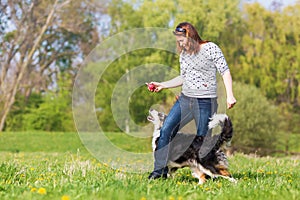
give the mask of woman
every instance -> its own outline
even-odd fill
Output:
[[[148,179],[167,178],[168,168],[166,167],[168,154],[168,144],[178,131],[181,128],[189,122],[194,119],[197,127],[197,136],[203,136],[207,135],[209,118],[217,111],[217,81],[216,74],[217,70],[221,74],[226,89],[227,99],[227,108],[230,109],[235,105],[236,101],[232,89],[232,78],[227,63],[221,50],[217,45],[212,42],[202,40],[193,25],[187,22],[183,22],[178,25],[173,33],[175,35],[177,43],[177,50],[180,55],[180,75],[174,79],[164,82],[151,82],[154,86],[154,90],[150,91],[158,92],[164,89],[182,86],[182,91],[180,96],[170,111],[161,130],[160,138],[154,156],[155,160],[154,165],[154,171],[149,175]]]

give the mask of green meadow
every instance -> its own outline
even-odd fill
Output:
[[[174,177],[166,180],[147,180],[148,173],[130,173],[124,172],[119,169],[111,169],[109,164],[98,161],[85,149],[76,133],[42,132],[15,132],[0,134],[0,200],[25,199],[32,199],[71,200],[80,199],[84,200],[95,199],[149,200],[154,199],[171,200],[216,199],[232,200],[239,199],[263,200],[270,199],[299,199],[300,193],[300,160],[292,157],[259,157],[255,155],[246,155],[237,153],[229,158],[231,174],[238,180],[236,184],[220,178],[214,180],[210,179],[202,185],[198,185],[197,180],[191,176],[189,169],[182,169],[177,172]],[[134,139],[118,133],[110,133],[108,138],[121,148],[131,151],[151,151],[151,141],[147,139]]]

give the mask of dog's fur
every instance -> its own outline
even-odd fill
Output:
[[[170,174],[174,173],[178,168],[188,167],[192,170],[192,174],[194,177],[199,179],[199,185],[205,182],[207,175],[213,178],[218,177],[222,177],[227,179],[233,182],[237,182],[236,181],[229,172],[228,167],[228,163],[227,158],[223,151],[221,150],[221,146],[229,143],[233,135],[233,130],[231,121],[226,114],[215,114],[211,119],[209,123],[209,129],[212,129],[218,126],[221,126],[222,130],[217,140],[213,145],[209,147],[209,151],[205,155],[201,155],[205,151],[202,147],[205,140],[205,136],[196,136],[192,134],[177,133],[171,143],[169,147],[168,166]],[[156,149],[157,143],[160,137],[160,130],[166,117],[166,115],[153,109],[150,109],[147,119],[154,124],[154,130],[153,134],[152,143],[153,153]]]

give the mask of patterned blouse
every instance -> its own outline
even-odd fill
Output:
[[[224,56],[220,48],[213,42],[209,42],[202,45],[200,51],[196,54],[191,55],[184,52],[180,53],[180,65],[181,77],[183,78],[182,93],[187,96],[191,97],[200,98],[213,98],[217,97],[217,84],[216,71],[218,71],[222,76],[229,68],[226,61]]]

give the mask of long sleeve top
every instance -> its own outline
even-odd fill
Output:
[[[183,51],[180,55],[180,75],[183,81],[182,84],[182,93],[187,96],[191,97],[202,98],[212,98],[217,97],[217,80],[216,76],[217,70],[222,76],[229,68],[224,56],[220,48],[213,42],[209,42],[202,45],[200,51],[196,54],[190,55]]]

